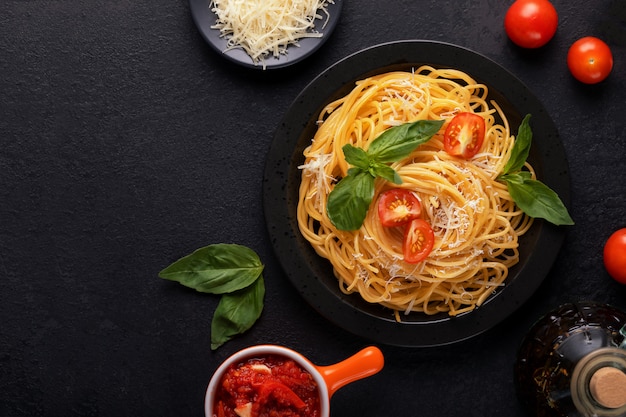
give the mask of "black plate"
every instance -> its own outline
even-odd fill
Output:
[[[315,29],[324,35],[318,38],[304,38],[298,41],[299,46],[291,45],[287,47],[287,53],[277,58],[269,57],[265,59],[265,69],[273,69],[285,67],[296,63],[311,55],[324,44],[338,23],[342,8],[343,0],[335,0],[326,8],[329,14],[327,23],[325,12],[320,14],[324,17],[316,21]],[[203,38],[219,53],[229,60],[249,68],[263,69],[263,63],[255,64],[247,53],[242,49],[235,49],[224,52],[227,47],[227,39],[220,36],[220,30],[210,28],[216,24],[217,16],[209,7],[210,0],[189,0],[192,17]]]
[[[537,219],[527,234],[520,238],[520,262],[511,269],[506,284],[477,309],[453,318],[444,313],[432,317],[418,312],[402,317],[403,323],[395,322],[392,310],[365,302],[359,294],[345,295],[340,291],[329,261],[318,256],[300,233],[297,225],[296,210],[301,173],[297,167],[305,161],[302,153],[315,133],[318,114],[325,104],[348,93],[353,87],[355,81],[371,75],[394,70],[410,70],[423,64],[461,69],[488,86],[490,96],[500,104],[510,123],[512,131],[516,132],[523,116],[530,112],[534,138],[529,159],[536,170],[539,179],[557,192],[567,206],[570,198],[568,164],[556,127],[539,100],[512,74],[484,56],[455,45],[425,41],[400,41],[372,47],[345,58],[329,68],[311,82],[294,101],[277,130],[268,155],[263,184],[265,217],[272,244],[283,268],[291,281],[306,300],[327,319],[355,334],[383,344],[418,347],[443,345],[464,340],[484,332],[503,320],[526,301],[534,292],[548,273],[562,245],[565,229]]]

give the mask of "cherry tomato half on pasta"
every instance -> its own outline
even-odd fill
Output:
[[[605,244],[603,252],[603,259],[605,267],[610,276],[617,281],[623,284],[626,284],[626,228],[622,228],[614,232],[608,239]]]
[[[414,219],[419,217],[421,213],[421,204],[417,196],[412,192],[408,190],[399,188],[395,188],[384,192],[380,195],[378,202],[378,214],[382,225],[386,227],[393,227],[403,225]]]
[[[412,263],[417,263],[423,261],[430,253],[434,245],[434,232],[430,225],[423,219],[413,219],[407,226],[404,233],[403,252],[405,262]]]
[[[447,153],[454,156],[460,156],[464,158],[472,158],[480,149],[484,140],[485,132],[485,122],[482,116],[469,112],[463,112],[458,114],[451,120],[446,129],[444,135],[444,148]]]
[[[593,37],[585,37],[578,40],[571,45],[567,55],[567,64],[570,71],[575,78],[580,81],[587,84],[595,84],[602,81],[607,78],[611,71],[613,66],[613,57],[610,49],[608,45],[600,39]]]
[[[538,48],[544,45],[553,37],[556,32],[558,24],[558,15],[556,10],[549,0],[516,0],[510,7],[505,16],[504,25],[506,33],[513,43],[524,48]]]

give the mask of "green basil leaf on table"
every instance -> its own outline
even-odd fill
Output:
[[[214,350],[234,337],[250,329],[260,316],[263,308],[263,301],[265,293],[264,279],[262,275],[251,285],[243,289],[222,296],[218,305],[214,313],[211,325],[211,349]]]
[[[160,278],[178,282],[183,285],[201,292],[221,295],[220,301],[214,313],[211,325],[211,348],[215,349],[235,336],[248,330],[260,316],[262,311],[265,292],[264,280],[262,274],[264,267],[256,253],[250,248],[235,244],[214,244],[199,249],[171,264],[159,273]]]
[[[515,173],[502,175],[500,179],[506,182],[509,192],[518,207],[531,217],[536,218],[542,218],[556,225],[572,225],[574,223],[565,206],[557,194],[542,182],[532,179],[528,173],[519,172]]]
[[[361,226],[366,216],[369,206],[374,195],[374,178],[368,172],[356,169],[351,169],[350,174],[340,180],[329,195],[327,203],[327,214],[331,222],[340,230],[356,230]]]
[[[232,292],[248,286],[258,278],[264,267],[256,253],[245,246],[233,244],[214,244],[199,249],[175,262],[160,272],[159,276],[165,279],[179,282],[183,285],[201,292],[216,294],[222,294]]]

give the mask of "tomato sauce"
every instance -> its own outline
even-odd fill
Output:
[[[248,359],[230,366],[226,371],[216,390],[214,404],[213,417],[320,417],[320,401],[318,387],[311,374],[304,369],[291,359],[278,355],[269,355],[264,357]]]

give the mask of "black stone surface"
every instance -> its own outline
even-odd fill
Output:
[[[341,19],[330,39],[312,56],[292,67],[268,72],[243,68],[225,59],[205,43],[194,24],[186,1],[6,0],[0,6],[0,416],[203,416],[204,393],[211,375],[222,360],[240,348],[259,343],[278,343],[298,350],[318,365],[336,363],[370,343],[333,325],[305,303],[283,273],[268,239],[262,207],[262,180],[267,151],[280,120],[300,91],[317,75],[341,58],[375,44],[405,39],[424,39],[454,43],[485,55],[511,71],[539,97],[557,126],[568,157],[572,180],[571,213],[577,224],[570,229],[550,275],[528,302],[498,326],[475,338],[445,347],[417,349],[379,345],[386,357],[386,368],[378,375],[343,388],[332,398],[332,416],[525,416],[515,397],[512,369],[518,345],[532,322],[560,303],[593,299],[626,309],[626,288],[610,279],[602,266],[602,246],[612,231],[626,226],[626,17],[621,0],[553,1],[561,19],[556,37],[541,50],[521,50],[508,41],[502,25],[510,1],[344,1]],[[210,351],[210,319],[218,299],[157,278],[159,270],[199,247],[220,242],[244,244],[256,250],[266,265],[266,305],[261,319],[252,330],[214,352]],[[613,50],[616,65],[609,79],[596,86],[581,85],[569,75],[565,61],[567,50],[576,39],[590,34],[605,39]]]

